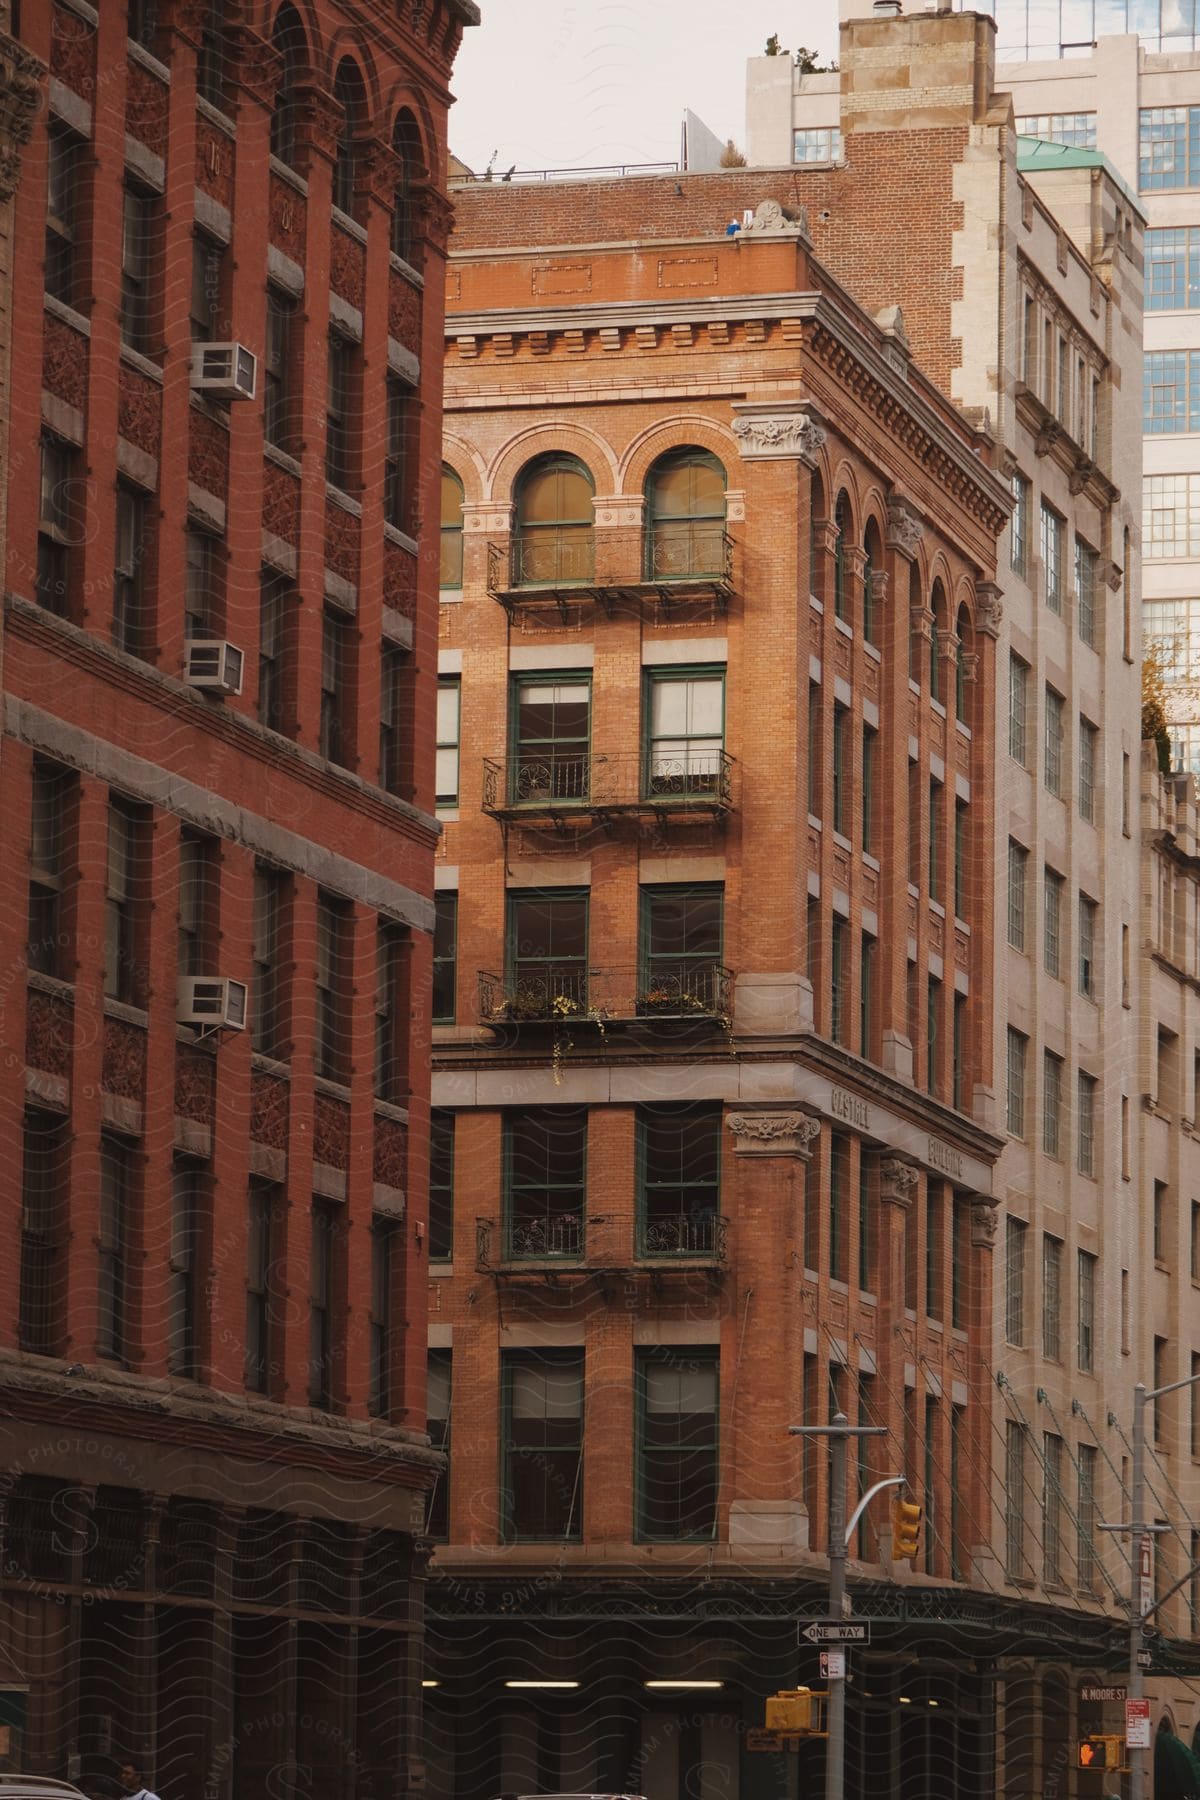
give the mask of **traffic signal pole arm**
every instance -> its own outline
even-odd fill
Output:
[[[906,1479],[903,1475],[882,1479],[869,1489],[859,1502],[845,1529],[845,1544],[848,1549],[860,1519],[872,1499],[881,1492],[891,1487],[905,1486]]]

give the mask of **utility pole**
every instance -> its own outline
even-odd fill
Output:
[[[849,1616],[846,1582],[847,1541],[868,1499],[882,1488],[896,1484],[901,1478],[892,1478],[878,1484],[861,1500],[848,1530],[846,1520],[847,1441],[851,1438],[887,1435],[887,1426],[850,1425],[845,1414],[839,1411],[829,1425],[790,1427],[788,1434],[828,1438],[830,1447],[831,1481],[828,1536],[830,1620],[840,1621]],[[828,1732],[826,1754],[825,1800],[844,1800],[845,1722],[845,1675],[829,1678]]]

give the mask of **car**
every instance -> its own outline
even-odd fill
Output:
[[[63,1780],[35,1775],[24,1775],[18,1772],[7,1771],[0,1773],[0,1800],[86,1800],[79,1787]]]

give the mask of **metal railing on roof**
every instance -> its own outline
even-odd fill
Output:
[[[555,181],[559,180],[619,178],[633,175],[674,174],[679,172],[680,163],[672,161],[621,165],[558,168],[535,170],[519,170],[515,166],[504,172],[489,170],[480,173],[470,172],[453,174],[449,180],[449,186],[489,183],[499,184]]]

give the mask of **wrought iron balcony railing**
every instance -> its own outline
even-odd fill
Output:
[[[530,969],[518,967],[506,975],[481,971],[478,976],[480,1019],[486,1023],[554,1023],[584,1016],[588,1013],[589,973],[579,963]]]
[[[496,817],[542,814],[555,815],[586,811],[599,812],[638,811],[666,813],[675,811],[726,812],[732,808],[734,759],[716,746],[690,746],[669,750],[652,746],[648,751],[599,756],[588,750],[534,752],[520,747],[507,756],[484,759],[482,810]]]
[[[586,525],[568,525],[514,534],[508,542],[494,541],[488,544],[487,585],[489,594],[506,606],[549,600],[569,601],[572,596],[597,599],[606,605],[619,600],[708,598],[723,607],[728,603],[734,584],[733,540],[721,520],[676,520],[655,522],[642,530],[596,530]]]
[[[526,1218],[509,1218],[500,1226],[492,1219],[476,1218],[476,1262],[480,1270],[501,1264],[577,1262],[584,1256],[585,1228],[582,1213],[562,1212]]]
[[[726,1259],[728,1219],[714,1212],[698,1212],[694,1214],[659,1214],[651,1212],[639,1218],[637,1232],[637,1255],[644,1259],[704,1259],[723,1263]]]
[[[618,1023],[639,1020],[730,1024],[734,978],[730,969],[706,959],[657,963],[639,970],[586,969],[575,963],[534,969],[517,968],[506,975],[481,971],[478,978],[480,1018],[483,1023],[514,1024]]]

